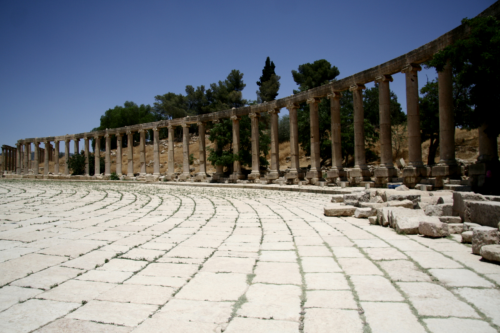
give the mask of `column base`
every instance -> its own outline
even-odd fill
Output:
[[[422,166],[409,166],[403,169],[403,184],[409,188],[414,188],[416,184],[420,183],[422,179],[424,179],[430,176],[431,172],[431,168],[430,167]]]
[[[284,176],[288,184],[297,184],[302,180],[304,180],[305,176],[305,174],[301,172],[293,171],[291,171]]]
[[[207,174],[205,173],[199,173],[195,175],[195,177],[194,181],[199,182],[205,181],[207,178]]]
[[[390,183],[394,177],[398,177],[398,173],[397,169],[393,168],[380,167],[374,170],[375,182],[375,187],[382,188],[386,188],[388,183]]]
[[[253,172],[248,175],[248,180],[252,181],[256,182],[255,181],[259,180],[261,176],[260,173],[256,172]]]
[[[182,173],[182,174],[178,176],[178,180],[181,181],[186,181],[191,178],[191,175],[188,173]]]
[[[347,171],[347,178],[351,186],[356,186],[361,185],[361,182],[366,181],[371,181],[371,174],[368,168],[354,168]]]
[[[267,174],[265,178],[268,180],[275,180],[279,178],[279,172],[275,170],[272,171],[268,174]]]
[[[342,180],[346,180],[347,178],[347,173],[345,170],[341,169],[329,169],[331,170],[327,171],[327,180],[332,183],[336,183],[338,179]]]
[[[235,183],[239,180],[241,180],[245,179],[245,175],[241,173],[232,173],[229,178],[229,182]]]
[[[458,165],[441,165],[437,165],[432,167],[432,177],[441,177],[446,178],[459,179],[463,173],[462,167]]]
[[[469,166],[469,176],[471,181],[470,184],[473,191],[478,193],[485,194],[493,194],[497,195],[500,194],[500,161],[477,162]]]

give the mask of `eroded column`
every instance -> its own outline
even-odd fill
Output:
[[[7,148],[4,146],[2,146],[2,165],[1,174],[3,175],[7,169]]]
[[[206,148],[205,137],[206,133],[205,124],[204,122],[199,122],[197,123],[198,127],[198,132],[199,140],[198,138],[199,148],[199,164],[200,168],[196,178],[200,181],[205,180],[207,175],[206,172]]]
[[[212,179],[216,181],[220,179],[223,175],[223,165],[216,165],[215,168],[216,169],[215,174],[212,175]],[[223,148],[223,147],[218,144],[217,140],[214,140],[213,142],[214,146],[214,150],[218,153],[216,154],[220,154]],[[215,119],[212,123],[216,125],[220,123],[220,120],[218,119],[216,121]]]
[[[33,171],[34,175],[38,175],[39,173],[39,143],[40,142],[36,141],[34,143],[34,162]]]
[[[127,137],[127,157],[128,161],[127,172],[127,177],[134,177],[133,157],[133,133],[129,130],[126,131]]]
[[[240,118],[234,114],[230,119],[232,120],[232,132],[233,136],[232,151],[234,155],[239,156],[240,141],[240,137],[239,124]],[[230,177],[231,180],[235,182],[240,179],[243,179],[244,177],[241,172],[241,163],[238,159],[233,162],[233,173]]]
[[[153,131],[153,159],[154,161],[153,176],[158,177],[160,176],[160,149],[159,144],[160,146],[159,133],[159,128],[154,126]]]
[[[311,168],[309,172],[307,172],[306,177],[312,184],[316,184],[322,177],[320,165],[320,145],[319,122],[319,108],[320,98],[311,98],[306,100],[309,105],[310,113],[310,136],[311,164]]]
[[[16,145],[17,149],[16,150],[16,174],[19,175],[21,174],[21,166],[22,148],[22,144],[20,144],[19,141]]]
[[[122,170],[122,145],[123,145],[122,141],[123,137],[123,133],[117,133],[116,135],[117,141],[116,160],[116,173],[118,176],[122,176],[123,175]]]
[[[45,141],[44,143],[45,147],[44,152],[44,175],[47,176],[48,176],[49,172],[49,161],[50,159],[49,154],[50,150],[49,149],[50,141]]]
[[[68,139],[65,139],[65,162],[64,171],[64,175],[68,176],[69,174],[69,164],[70,150],[69,152],[70,146],[70,139],[66,138]]]
[[[111,138],[109,133],[106,133],[105,136],[105,176],[110,176],[111,174],[111,158],[110,154],[111,150]]]
[[[353,169],[348,172],[348,177],[350,182],[356,184],[365,181],[370,181],[370,171],[369,171],[366,163],[365,146],[364,119],[363,97],[362,92],[366,87],[362,84],[358,84],[351,86],[349,90],[353,92],[354,121],[354,132],[355,154],[355,164]]]
[[[190,174],[189,153],[189,124],[182,124],[183,132],[183,172],[179,177],[180,180],[186,180],[190,178]]]
[[[174,151],[174,127],[170,125],[168,127],[168,156],[167,175],[167,179],[169,180],[173,180],[175,172]]]
[[[290,145],[291,165],[290,172],[285,175],[287,181],[297,184],[300,180],[304,178],[304,175],[301,171],[299,160],[298,132],[297,108],[298,110],[299,106],[294,103],[290,103],[287,107],[289,112],[290,132]]]
[[[84,138],[84,145],[85,163],[85,175],[88,176],[90,175],[89,158],[89,139],[86,135]]]
[[[247,179],[254,180],[260,179],[260,164],[259,135],[259,121],[260,115],[257,113],[250,113],[249,116],[251,120],[251,132],[252,154],[252,169],[251,173]]]
[[[79,154],[80,150],[79,149],[79,138],[75,138],[74,141],[74,154]]]
[[[55,154],[54,169],[54,175],[60,176],[59,166],[60,143],[60,141],[59,140],[55,140],[54,143]]]
[[[100,176],[101,172],[100,167],[100,144],[101,138],[100,136],[96,136],[94,137],[95,143],[94,151],[95,163],[95,171],[94,176]]]
[[[341,133],[340,104],[341,92],[333,92],[327,96],[330,101],[331,125],[332,158],[332,165],[330,169],[327,173],[327,177],[331,182],[335,182],[339,178],[345,178],[346,174],[344,170],[343,171],[342,160]]]
[[[140,157],[139,155],[140,165],[140,175],[145,177],[146,173],[146,160],[145,141],[145,129],[141,129],[138,131],[140,135],[140,142],[139,151]]]
[[[280,108],[274,108],[268,111],[271,117],[271,162],[270,171],[266,178],[271,181],[279,178],[279,150],[278,127],[278,123]]]

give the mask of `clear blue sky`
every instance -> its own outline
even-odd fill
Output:
[[[129,100],[141,104],[153,104],[154,96],[168,92],[183,93],[186,85],[206,85],[224,79],[233,68],[244,72],[244,98],[256,99],[257,82],[267,56],[275,63],[277,74],[281,76],[281,87],[278,98],[291,95],[296,86],[290,72],[301,64],[324,58],[339,68],[341,78],[380,64],[431,41],[460,24],[461,18],[474,16],[495,2],[490,0],[352,1],[287,0],[221,1],[106,1],[18,1],[0,0],[0,144],[14,145],[18,139],[81,133],[98,126],[100,117],[106,110]],[[404,74],[396,74],[391,87],[406,110]],[[436,76],[433,71],[424,71],[419,74],[420,86]]]

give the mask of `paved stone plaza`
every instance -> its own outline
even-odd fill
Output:
[[[497,332],[500,327],[500,266],[480,261],[481,257],[471,254],[471,246],[459,243],[459,235],[438,239],[400,235],[391,229],[369,224],[367,219],[325,217],[323,212],[332,195],[248,189],[142,184],[30,181],[0,181],[0,332],[239,332],[308,332]]]

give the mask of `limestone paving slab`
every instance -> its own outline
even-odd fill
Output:
[[[306,301],[304,306],[307,308],[320,308],[343,309],[357,309],[358,307],[354,299],[353,295],[351,291],[344,291],[316,290],[312,291],[310,290],[306,292],[307,301]]]
[[[500,309],[500,291],[497,289],[481,289],[463,288],[459,288],[456,292],[469,302],[473,304],[481,311],[487,316],[491,318],[492,322],[500,327],[500,312],[497,310]]]
[[[77,277],[76,276],[76,280],[95,281],[99,282],[114,283],[120,283],[131,277],[133,273],[131,272],[113,271],[109,271],[91,270]]]
[[[350,332],[354,333],[359,332],[363,332],[363,324],[361,319],[359,316],[358,311],[334,309],[314,308],[306,309],[306,313],[304,319],[304,333],[329,332],[333,331],[340,332]]]
[[[169,320],[211,323],[226,323],[232,312],[234,302],[218,302],[200,301],[192,300],[172,299],[160,309],[157,315],[164,319],[165,321]]]
[[[169,287],[123,284],[122,285],[118,285],[111,289],[97,296],[97,300],[116,302],[163,305],[170,299],[174,289]]]
[[[288,263],[266,262],[258,262],[256,267],[254,271],[255,277],[253,281],[255,283],[261,282],[262,283],[285,284],[293,284],[298,285],[302,284],[302,279],[301,277],[298,263]]]
[[[305,279],[308,290],[346,290],[350,289],[349,285],[345,276],[341,273],[305,273]]]
[[[298,332],[298,323],[293,321],[271,320],[264,320],[252,318],[242,318],[238,317],[233,319],[224,332],[227,333],[266,333],[270,332],[277,333],[294,333]]]
[[[236,301],[245,291],[248,287],[246,282],[247,276],[246,274],[233,273],[222,273],[200,272],[182,288],[180,292],[176,294],[176,298],[181,299],[216,301]]]
[[[162,263],[152,263],[137,274],[140,275],[152,276],[161,277],[189,277],[198,271],[198,266],[189,264]]]
[[[477,274],[469,270],[465,269],[431,269],[428,271],[440,281],[446,285],[452,287],[480,287],[493,288],[496,286],[494,284],[481,277]]]
[[[404,299],[391,283],[391,282],[384,277],[381,276],[369,275],[364,276],[360,275],[355,276],[351,276],[351,281],[354,285],[356,291],[357,291],[359,299],[362,301],[388,301],[397,302],[404,301]]]
[[[240,258],[218,257],[212,257],[204,263],[201,271],[206,272],[212,272],[216,273],[218,272],[241,273],[248,274],[252,273],[253,267],[255,263],[255,259],[249,258]]]
[[[88,321],[73,319],[65,318],[61,318],[35,331],[37,333],[71,332],[72,333],[128,333],[132,331],[132,327],[119,326]]]
[[[24,278],[15,281],[10,284],[22,287],[26,287],[44,289],[48,289],[52,286],[59,284],[77,276],[77,275],[82,273],[82,270],[70,268],[59,266],[53,266],[39,272],[30,275]]]
[[[493,333],[498,332],[486,322],[481,321],[472,319],[454,318],[448,318],[444,319],[438,318],[428,318],[423,320],[429,329],[432,333],[464,332],[473,333]]]
[[[380,302],[361,302],[361,307],[363,308],[366,319],[373,333],[397,333],[401,332],[416,333],[424,333],[426,331],[418,321],[416,316],[412,313],[408,304],[404,303]]]
[[[98,282],[88,281],[70,280],[37,296],[37,298],[59,301],[80,303],[83,301],[90,301],[102,293],[114,287],[114,284]]]
[[[0,311],[2,311],[17,303],[26,301],[26,300],[35,296],[43,292],[42,290],[29,288],[23,288],[12,286],[6,286],[0,289]]]

